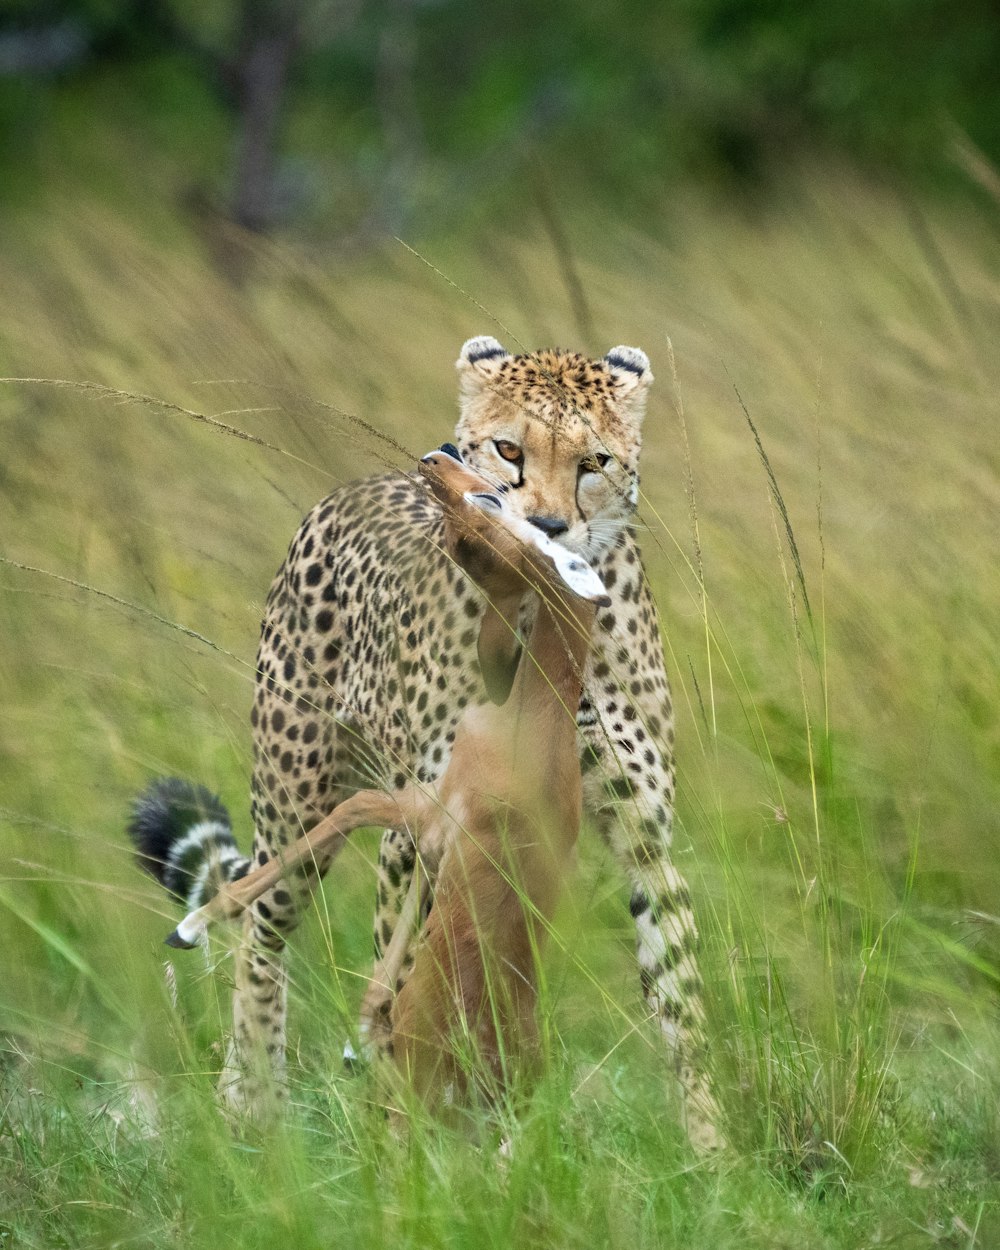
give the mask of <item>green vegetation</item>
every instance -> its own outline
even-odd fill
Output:
[[[0,1245],[52,1247],[259,1245],[818,1247],[989,1247],[1000,1239],[999,861],[992,844],[1000,802],[996,414],[1000,207],[929,207],[826,162],[790,173],[768,208],[731,207],[676,189],[641,220],[615,220],[557,194],[522,206],[508,231],[481,205],[410,250],[398,244],[334,256],[297,239],[250,239],[207,215],[175,213],[176,156],[147,171],[134,134],[73,150],[68,125],[43,196],[5,219],[0,375],[41,380],[0,384],[0,556],[0,728],[0,1031]],[[372,840],[346,853],[295,944],[291,1050],[294,1110],[286,1129],[265,1139],[232,1135],[211,1098],[228,1000],[226,959],[164,958],[169,905],[132,863],[122,831],[129,798],[152,773],[178,772],[218,787],[246,837],[251,667],[262,600],[300,515],[337,481],[409,460],[448,432],[455,407],[451,364],[465,336],[493,332],[510,344],[643,345],[657,374],[646,434],[643,544],[662,612],[678,711],[681,782],[677,858],[692,880],[705,941],[714,1065],[733,1150],[710,1168],[688,1155],[665,1084],[664,1060],[641,1007],[623,886],[590,838],[549,966],[551,1072],[522,1120],[511,1165],[429,1127],[405,1145],[391,1138],[365,1080],[343,1075],[339,1057],[369,954]]]
[[[83,153],[107,173],[109,163],[86,138],[96,131],[114,148],[121,133],[143,136],[147,160],[181,153],[177,192],[210,204],[254,230],[295,222],[331,236],[439,229],[444,215],[466,212],[474,191],[496,193],[532,153],[615,202],[693,176],[756,192],[790,161],[818,151],[840,153],[883,177],[903,177],[930,188],[956,187],[959,163],[969,169],[1000,158],[1000,101],[994,69],[1000,57],[1000,25],[987,0],[753,0],[619,1],[612,12],[594,0],[515,1],[476,10],[437,0],[9,0],[0,10],[0,171],[4,185],[31,193],[68,134],[64,163]]]

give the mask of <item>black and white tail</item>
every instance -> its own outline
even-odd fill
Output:
[[[240,853],[233,835],[229,815],[221,800],[204,787],[175,778],[154,780],[134,802],[128,831],[135,845],[140,865],[152,875],[190,911],[202,906],[226,883],[244,877],[252,862]]]

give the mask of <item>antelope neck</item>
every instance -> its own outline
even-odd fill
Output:
[[[564,594],[550,583],[540,588],[538,609],[512,690],[512,697],[532,701],[539,697],[550,703],[555,698],[559,704],[575,712],[582,693],[584,664],[590,647],[596,605],[569,594]]]

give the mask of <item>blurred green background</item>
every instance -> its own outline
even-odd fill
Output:
[[[806,1208],[750,1165],[662,1209],[638,1183],[640,1146],[608,1110],[662,1085],[663,1065],[638,993],[624,887],[593,838],[555,951],[558,1031],[570,1071],[599,1066],[602,1110],[583,1132],[592,1181],[640,1245],[826,1245],[992,1244],[1000,1237],[1000,1053],[995,1040],[1000,961],[998,575],[1000,320],[1000,18],[986,2],[520,4],[326,0],[8,0],[0,6],[0,518],[0,1081],[0,1227],[31,1245],[190,1242],[192,1223],[172,1211],[172,1185],[205,1217],[205,1242],[241,1231],[247,1202],[260,1228],[339,1229],[326,1186],[303,1165],[293,1206],[272,1212],[219,1130],[185,1119],[184,1082],[206,1097],[225,1021],[226,975],[180,963],[165,985],[160,944],[170,906],[134,867],[122,833],[130,796],[154,773],[181,773],[222,791],[246,847],[251,668],[264,596],[302,513],[336,484],[410,459],[448,434],[455,415],[453,360],[468,335],[492,332],[512,348],[560,344],[598,355],[620,341],[644,347],[656,373],[645,436],[641,541],[660,607],[679,720],[678,861],[692,879],[703,934],[719,1095],[742,1156],[799,1178],[838,1172],[855,1206]],[[322,1141],[328,1165],[351,1151],[361,1096],[340,1077],[337,1058],[369,949],[371,840],[345,863],[296,941],[291,1041],[299,1101],[343,1117]],[[219,1174],[116,1134],[137,1115],[138,1091],[152,1091]],[[540,1166],[556,1223],[532,1225],[533,1244],[590,1244],[576,1190],[545,1171],[560,1148],[547,1141]],[[508,1244],[509,1224],[454,1209],[470,1245]],[[363,1186],[348,1200],[369,1244],[400,1229],[368,1226],[373,1194]],[[669,1113],[655,1145],[677,1167]],[[399,1211],[418,1200],[397,1176]]]
[[[17,190],[29,201],[60,167],[65,177],[85,165],[102,186],[124,183],[141,195],[152,164],[169,168],[175,198],[211,205],[251,228],[310,227],[323,242],[384,228],[434,230],[465,218],[475,202],[485,211],[534,157],[563,185],[608,201],[655,204],[681,179],[758,191],[803,154],[847,158],[890,182],[898,177],[937,189],[962,184],[955,167],[987,166],[1000,149],[1000,111],[996,75],[1000,41],[995,8],[984,0],[849,0],[844,4],[625,0],[612,8],[590,2],[473,7],[443,0],[5,0],[0,17],[0,158],[8,202]]]

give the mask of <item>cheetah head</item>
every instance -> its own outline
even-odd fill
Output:
[[[644,351],[619,345],[598,361],[558,349],[513,356],[494,338],[483,336],[465,342],[457,362],[460,378],[460,413],[455,439],[469,466],[507,492],[511,510],[531,521],[559,543],[589,560],[597,559],[614,545],[636,511],[639,492],[638,462],[647,388],[654,378]]]

